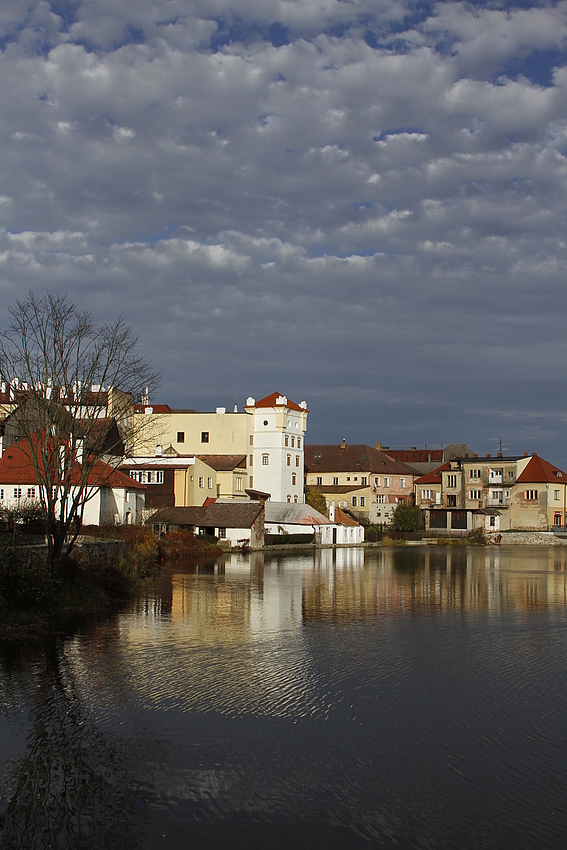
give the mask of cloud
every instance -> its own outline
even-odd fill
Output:
[[[507,443],[515,440],[514,410],[548,411],[552,422],[540,452],[567,465],[556,401],[564,378],[565,185],[567,177],[566,3],[490,4],[386,2],[177,0],[78,0],[73,4],[6,2],[0,12],[0,126],[3,154],[0,164],[0,297],[4,308],[28,288],[65,290],[102,319],[121,311],[139,333],[146,352],[164,372],[163,401],[200,407],[278,389],[310,401],[312,440],[379,439],[391,445],[434,443],[432,432],[490,451],[484,443],[503,423]],[[532,62],[544,51],[553,51],[555,69],[548,86],[531,82]]]

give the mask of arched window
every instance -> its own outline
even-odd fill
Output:
[[[291,455],[288,454],[287,457],[287,465],[290,466],[291,464]]]
[[[297,495],[295,496],[294,497],[294,503],[298,503],[298,499]]]
[[[290,503],[291,503],[291,495],[287,495],[287,502]]]
[[[296,485],[296,475],[294,472],[292,475],[292,485]]]

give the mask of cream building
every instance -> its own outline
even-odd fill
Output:
[[[134,432],[141,431],[144,438],[135,441],[132,452],[133,457],[153,455],[157,449],[165,456],[191,454],[206,460],[211,455],[210,463],[215,467],[220,488],[218,495],[227,498],[243,498],[247,489],[253,489],[270,494],[271,501],[304,503],[303,477],[304,471],[304,439],[307,426],[308,411],[306,401],[299,404],[276,392],[257,401],[249,396],[243,411],[228,412],[225,407],[217,407],[215,411],[202,413],[192,410],[174,410],[165,405],[140,405],[136,406]],[[137,428],[140,418],[144,426],[149,422],[149,427]]]

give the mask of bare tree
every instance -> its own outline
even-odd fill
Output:
[[[144,427],[143,417],[134,417],[134,405],[148,389],[156,388],[160,379],[148,361],[139,354],[137,338],[121,316],[102,326],[96,325],[90,313],[81,311],[64,295],[48,293],[40,298],[30,291],[27,297],[9,308],[10,321],[6,330],[0,334],[0,377],[10,394],[14,407],[9,417],[34,469],[43,510],[48,548],[48,562],[55,575],[61,555],[69,552],[76,540],[86,502],[108,481],[109,469],[117,466],[134,438],[134,431]]]

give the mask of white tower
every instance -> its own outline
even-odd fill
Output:
[[[250,471],[253,476],[253,489],[269,493],[272,501],[304,504],[304,437],[306,432],[308,411],[306,402],[302,401],[299,405],[276,392],[256,402],[253,398],[248,398],[245,408],[246,412],[254,416],[252,437],[253,447],[253,467]]]

